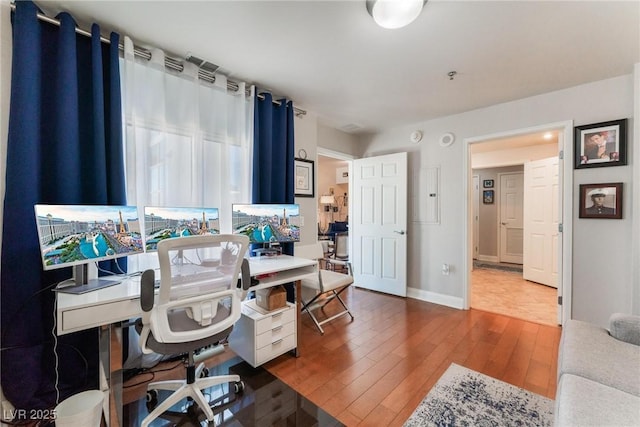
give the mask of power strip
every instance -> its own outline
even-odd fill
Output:
[[[199,363],[202,361],[224,352],[224,345],[221,344],[216,346],[212,346],[204,349],[197,354],[194,355],[194,362]]]

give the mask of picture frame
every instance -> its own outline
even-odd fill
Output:
[[[622,219],[623,195],[623,183],[618,182],[614,183],[580,184],[579,205],[579,218],[610,219]]]
[[[484,190],[483,193],[483,204],[493,204],[494,202],[494,190]]]
[[[492,179],[486,179],[484,180],[483,181],[483,188],[493,188],[494,186],[494,180]]]
[[[621,119],[612,121],[598,123],[574,127],[575,159],[575,169],[615,166],[627,165],[627,119]]]
[[[314,197],[314,161],[300,158],[294,158],[295,167],[294,165],[295,173],[295,197]]]

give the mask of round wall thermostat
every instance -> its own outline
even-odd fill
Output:
[[[423,135],[421,131],[417,130],[413,132],[412,132],[410,136],[410,140],[411,142],[416,143],[421,141]]]
[[[455,140],[455,137],[453,133],[446,133],[441,136],[441,137],[439,141],[439,145],[443,147],[447,147],[451,145],[452,145]]]

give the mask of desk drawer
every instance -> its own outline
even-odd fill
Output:
[[[140,316],[141,311],[139,299],[120,301],[113,303],[83,307],[62,312],[62,322],[58,332],[59,334],[81,330],[117,322]]]
[[[260,349],[277,341],[295,333],[294,327],[296,323],[292,321],[280,326],[276,327],[261,334],[256,337],[256,349]]]
[[[256,366],[260,365],[286,352],[295,348],[296,344],[295,339],[295,335],[290,335],[286,337],[262,348],[257,349]]]
[[[256,336],[261,334],[279,327],[284,325],[290,322],[293,322],[295,314],[294,305],[290,305],[288,309],[275,313],[271,315],[266,315],[256,321]]]

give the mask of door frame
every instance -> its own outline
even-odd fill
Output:
[[[472,259],[478,259],[479,251],[479,208],[480,190],[479,175],[473,173],[472,178],[472,182],[473,202],[471,206],[472,208],[473,222],[472,255]],[[473,270],[473,261],[470,266]]]
[[[559,178],[561,182],[560,188],[562,192],[561,203],[562,212],[561,221],[563,227],[561,251],[559,251],[559,279],[558,288],[563,299],[561,324],[571,318],[572,284],[572,248],[573,190],[573,120],[567,120],[543,125],[468,138],[464,138],[463,155],[463,188],[464,200],[463,207],[466,217],[463,233],[463,246],[466,250],[466,254],[463,258],[462,274],[463,278],[463,309],[469,309],[470,303],[471,269],[473,265],[473,211],[472,207],[473,183],[473,172],[471,168],[471,145],[478,143],[527,134],[555,130],[560,131],[558,152],[563,154],[559,164]]]

